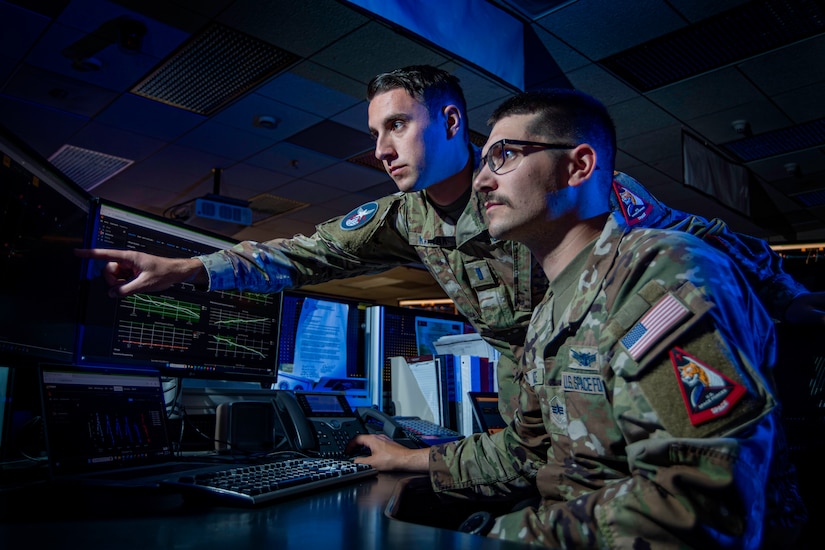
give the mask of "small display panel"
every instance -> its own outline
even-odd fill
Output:
[[[304,397],[309,408],[312,414],[324,415],[333,414],[342,414],[345,412],[337,395],[333,394],[304,394]]]

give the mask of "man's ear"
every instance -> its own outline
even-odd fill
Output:
[[[446,125],[447,135],[448,139],[452,138],[458,135],[461,129],[463,122],[461,113],[457,106],[451,104],[443,107],[442,111],[443,119]]]
[[[588,144],[584,143],[579,145],[569,153],[570,163],[569,185],[573,187],[577,186],[589,179],[597,168],[597,154],[594,148]]]

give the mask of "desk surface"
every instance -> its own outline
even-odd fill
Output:
[[[456,548],[469,549],[525,548],[521,545],[493,540],[448,529],[391,518],[385,513],[388,504],[408,476],[397,474],[380,474],[375,477],[274,503],[260,508],[199,507],[174,494],[165,495],[85,489],[71,492],[63,488],[36,485],[24,490],[6,491],[0,495],[0,546],[7,550],[41,548],[194,549],[215,548],[226,549],[315,549]]]

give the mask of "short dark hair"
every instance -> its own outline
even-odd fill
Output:
[[[403,89],[412,97],[426,107],[432,117],[446,104],[456,104],[465,120],[464,126],[466,129],[466,101],[458,78],[445,71],[429,65],[414,65],[379,74],[370,81],[367,88],[367,100],[371,101],[378,94],[396,89]]]
[[[616,152],[616,132],[615,125],[605,106],[595,98],[578,90],[563,88],[548,89],[521,93],[506,100],[495,109],[487,122],[491,126],[503,118],[515,115],[538,115],[528,128],[528,132],[553,140],[568,140],[576,144],[587,142],[610,156],[606,159],[612,170]]]

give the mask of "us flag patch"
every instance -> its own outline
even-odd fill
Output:
[[[671,360],[679,382],[682,395],[688,410],[690,422],[695,426],[724,415],[730,412],[734,406],[746,392],[744,386],[736,383],[679,348],[674,348],[670,353]]]
[[[637,361],[659,338],[667,333],[682,319],[690,312],[673,294],[667,294],[654,305],[631,330],[620,340],[632,358]]]

